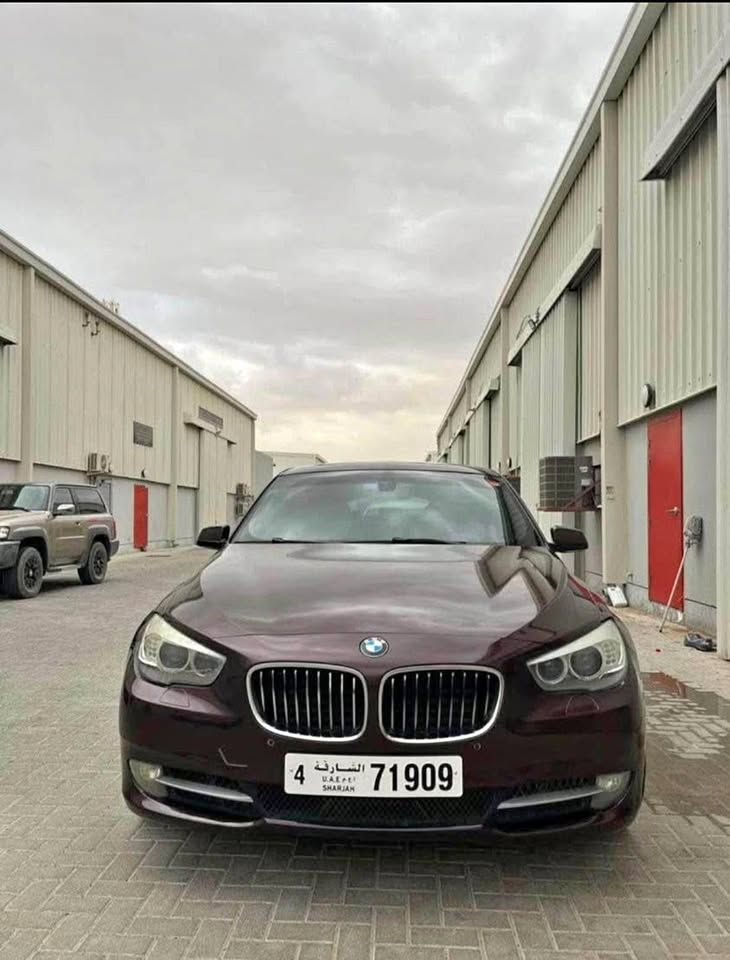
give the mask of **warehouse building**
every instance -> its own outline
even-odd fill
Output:
[[[97,482],[116,518],[122,548],[190,544],[203,525],[230,522],[245,509],[253,490],[255,423],[254,413],[7,235],[0,231],[0,482],[29,481]]]
[[[718,634],[718,652],[730,659],[730,335],[728,314],[730,191],[730,3],[639,3],[633,8],[607,67],[437,431],[438,459],[494,467],[511,476],[547,533],[555,521],[584,528],[591,548],[575,559],[576,569],[592,586],[621,585],[632,605],[658,611],[669,599],[683,553],[685,524],[692,515],[703,518],[702,542],[691,546],[671,603],[674,617]]]
[[[303,466],[313,466],[325,464],[327,462],[319,453],[299,452],[275,451],[266,451],[266,455],[272,459],[272,466],[273,476],[285,469]]]

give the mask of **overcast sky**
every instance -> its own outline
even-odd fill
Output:
[[[258,448],[318,451],[328,459],[423,458],[518,250],[560,162],[631,5],[627,4],[472,4],[168,5],[0,4],[0,226],[100,298],[119,300],[123,315],[211,377],[259,413]]]

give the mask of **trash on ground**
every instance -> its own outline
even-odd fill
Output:
[[[715,640],[697,633],[689,633],[684,640],[684,645],[704,652],[715,652],[717,648]]]

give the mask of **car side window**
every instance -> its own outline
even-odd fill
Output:
[[[79,513],[84,514],[100,514],[106,512],[106,508],[100,495],[96,489],[90,488],[74,488],[74,495]]]
[[[515,541],[523,547],[538,547],[543,545],[537,526],[526,508],[517,496],[508,481],[504,480],[501,487],[504,502],[507,510]]]
[[[56,487],[54,491],[52,509],[55,513],[57,507],[63,504],[69,504],[74,505],[74,501],[70,489],[67,487]]]

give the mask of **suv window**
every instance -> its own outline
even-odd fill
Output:
[[[53,512],[62,504],[75,504],[69,487],[56,487],[54,491],[52,507]]]
[[[100,495],[96,489],[78,487],[73,490],[78,509],[81,514],[99,514],[106,513],[106,507]]]

